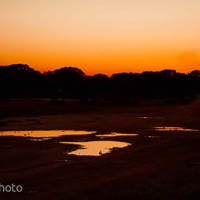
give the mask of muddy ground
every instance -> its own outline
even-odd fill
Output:
[[[111,153],[100,156],[82,156],[68,155],[67,152],[76,149],[77,146],[57,143],[60,141],[83,141],[101,140],[92,135],[68,136],[56,137],[50,140],[38,142],[29,140],[27,137],[18,137],[0,136],[0,181],[1,185],[6,185],[13,184],[23,186],[23,192],[19,193],[10,193],[0,192],[0,199],[10,200],[17,199],[24,199],[31,200],[40,199],[61,200],[70,199],[74,200],[79,199],[115,199],[119,200],[130,199],[200,199],[200,132],[178,131],[170,131],[158,132],[153,129],[154,126],[177,126],[189,128],[200,129],[200,100],[199,98],[189,104],[163,104],[156,101],[139,105],[119,106],[76,105],[76,103],[71,104],[67,103],[63,105],[51,105],[50,102],[43,100],[14,100],[6,102],[0,104],[0,131],[19,130],[83,130],[96,131],[103,134],[111,132],[134,133],[140,134],[138,137],[124,137],[108,138],[104,140],[124,141],[133,144],[125,148],[116,150]],[[162,136],[157,138],[146,138],[147,135]]]

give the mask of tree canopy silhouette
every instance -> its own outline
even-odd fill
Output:
[[[127,102],[128,99],[141,98],[169,98],[174,97],[183,98],[192,95],[200,94],[200,70],[194,70],[187,74],[177,72],[174,70],[167,69],[160,71],[152,72],[154,71],[147,71],[140,73],[125,73],[127,72],[113,74],[110,78],[104,74],[96,74],[92,76],[87,76],[81,69],[74,67],[64,67],[53,71],[49,71],[42,73],[32,68],[25,64],[15,64],[7,66],[0,66],[0,97],[9,98],[29,98],[34,97],[41,98],[39,97],[48,98],[77,98],[84,102],[90,99],[95,102],[99,98],[103,98],[115,102]]]

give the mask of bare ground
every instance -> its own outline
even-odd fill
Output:
[[[39,142],[31,141],[21,137],[0,137],[0,181],[2,185],[14,183],[15,185],[19,184],[23,186],[23,193],[6,193],[0,192],[0,199],[26,199],[30,200],[39,199],[50,199],[55,200],[74,199],[120,199],[118,200],[130,199],[200,199],[200,153],[199,149],[200,139],[200,132],[155,132],[152,128],[155,126],[182,126],[188,128],[200,129],[200,98],[188,105],[154,105],[103,107],[82,107],[78,105],[78,109],[68,105],[64,105],[54,108],[46,102],[39,103],[34,101],[9,102],[5,104],[0,105],[1,116],[0,127],[0,131],[15,130],[50,130],[55,129],[93,130],[101,133],[105,133],[113,131],[128,133],[138,133],[139,137],[131,137],[111,138],[113,139],[132,143],[131,146],[97,157],[79,157],[66,154],[67,151],[76,148],[74,145],[65,145],[55,142],[58,140],[66,140],[73,141],[82,139],[89,141],[94,139],[94,135],[82,136],[67,136],[46,141]],[[146,138],[145,135],[160,135],[162,138]],[[154,118],[142,119],[138,117],[148,117],[146,116],[159,118]]]

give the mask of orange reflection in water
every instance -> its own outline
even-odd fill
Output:
[[[73,144],[82,146],[78,149],[74,151],[67,153],[70,154],[84,156],[99,156],[106,153],[110,153],[112,149],[117,148],[121,148],[126,147],[130,145],[130,143],[114,141],[90,141],[88,142],[59,142],[62,144]]]
[[[138,136],[138,134],[124,133],[120,133],[112,132],[109,134],[100,134],[95,136],[100,137],[111,137],[124,136]]]
[[[184,131],[193,132],[197,132],[200,130],[196,129],[189,129],[182,127],[155,127],[153,128],[157,131]]]
[[[17,136],[34,137],[39,137],[37,138],[44,137],[56,137],[64,135],[84,135],[93,134],[96,132],[92,131],[83,131],[67,130],[36,130],[34,131],[8,131],[0,132],[0,136]]]

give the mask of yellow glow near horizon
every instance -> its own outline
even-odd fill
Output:
[[[147,70],[161,70],[166,68],[175,69],[182,72],[188,72],[192,70],[200,68],[200,1],[198,0],[154,0],[150,1],[146,0],[99,0],[95,1],[89,0],[59,0],[55,1],[49,0],[9,0],[0,0],[0,65],[7,65],[13,63],[25,63],[38,70],[43,71],[52,70],[66,66],[72,66],[80,68],[87,74],[104,73],[109,74],[126,71],[139,72]]]

